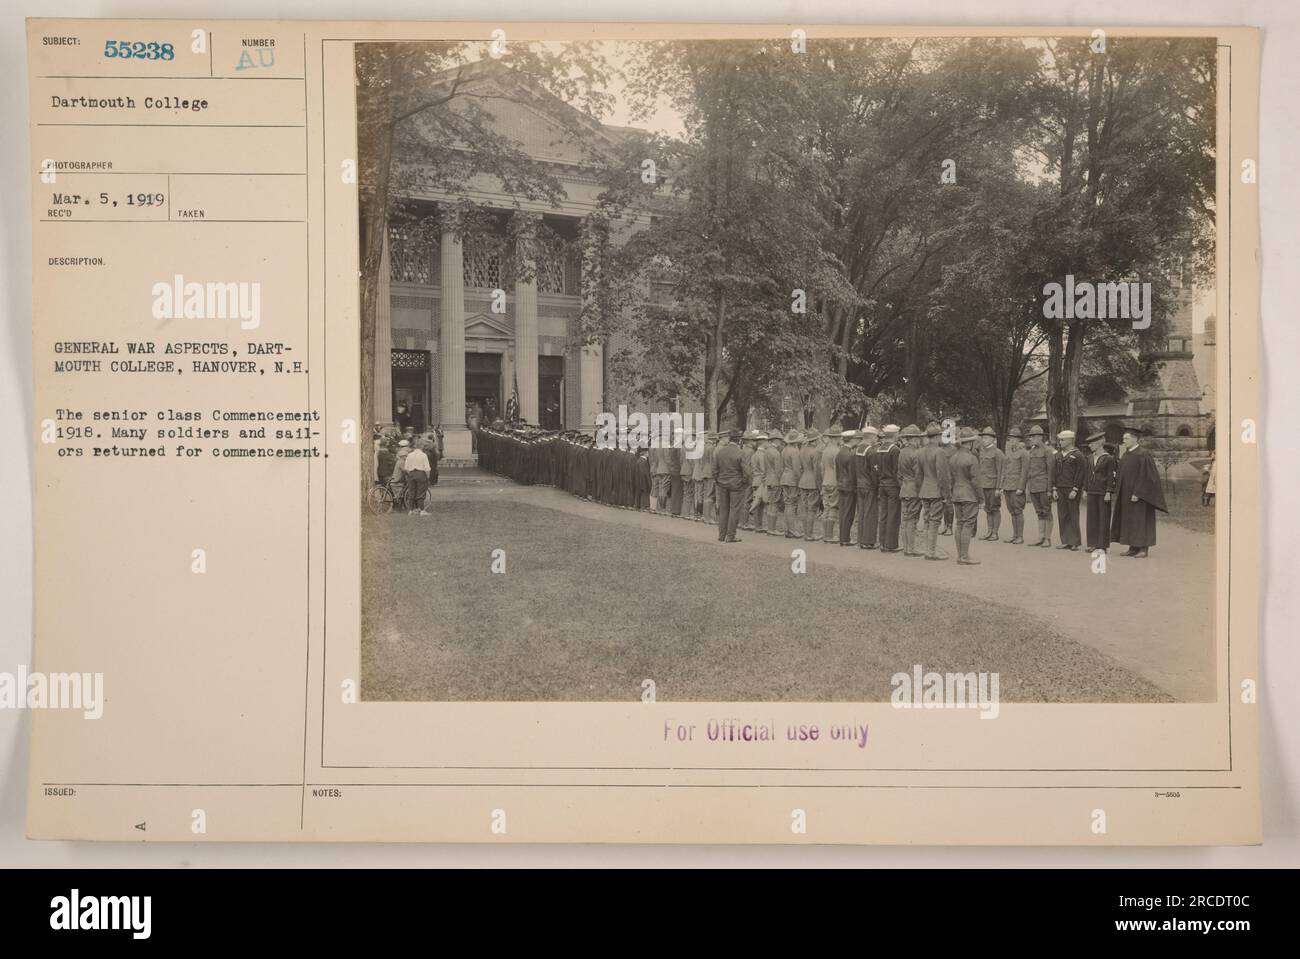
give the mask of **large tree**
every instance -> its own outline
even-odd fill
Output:
[[[1035,224],[1035,268],[1043,282],[1062,282],[1067,274],[1095,283],[1134,280],[1152,283],[1155,305],[1149,337],[1159,337],[1180,282],[1212,277],[1215,180],[1215,99],[1216,49],[1212,38],[1110,38],[1100,42],[1083,38],[1063,38],[1044,42],[1037,126],[1028,146],[1035,150],[1058,197]],[[1105,342],[1137,343],[1130,324],[1112,321],[1104,332],[1098,319],[1041,320],[1048,344],[1048,416],[1050,430],[1077,423],[1086,353],[1090,344]]]
[[[842,389],[844,383],[824,375],[833,346],[826,338],[817,305],[825,293],[853,297],[839,280],[840,271],[818,242],[825,229],[818,206],[808,201],[807,182],[816,165],[804,150],[806,117],[794,81],[798,60],[783,41],[669,41],[633,47],[628,73],[633,104],[643,108],[667,98],[682,116],[687,135],[668,161],[669,188],[643,200],[650,222],[630,239],[621,254],[621,266],[666,289],[666,302],[643,301],[632,308],[632,332],[643,350],[660,350],[683,359],[677,378],[691,383],[690,356],[704,355],[699,387],[712,429],[729,407],[741,422],[750,406],[769,407],[792,379],[807,389],[822,375],[824,390]]]

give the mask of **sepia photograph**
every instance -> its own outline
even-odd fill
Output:
[[[361,698],[382,701],[634,701],[647,696],[686,701],[954,703],[994,711],[1003,702],[1172,703],[1215,702],[1216,51],[1213,37],[903,37],[810,39],[798,32],[770,39],[356,44],[362,414],[373,430],[362,461]]]

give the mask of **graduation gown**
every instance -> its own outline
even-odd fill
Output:
[[[1156,510],[1167,512],[1157,465],[1150,453],[1140,445],[1122,455],[1119,461],[1116,494],[1112,502],[1111,539],[1129,547],[1146,548],[1156,544]],[[1131,502],[1133,496],[1138,496],[1138,502]]]

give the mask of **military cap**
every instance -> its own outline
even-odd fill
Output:
[[[933,422],[929,422],[925,430],[925,436],[934,436],[941,435],[943,431],[939,424]]]
[[[788,444],[800,444],[805,442],[805,438],[796,430],[792,430],[785,436],[785,442]]]
[[[770,438],[766,432],[760,431],[756,431],[755,435],[755,439],[761,442],[765,441],[769,441]]]
[[[1062,430],[1057,435],[1057,439],[1064,440],[1071,440],[1075,439],[1076,433],[1070,430]]]
[[[990,426],[985,426],[980,432],[979,436],[985,436],[996,437],[996,433],[994,429]]]
[[[1091,434],[1086,438],[1086,442],[1091,443],[1096,441],[1105,439],[1105,435],[1104,431]]]
[[[758,435],[758,432],[754,430],[744,431],[742,438],[747,441],[756,439]]]
[[[1035,425],[1030,428],[1028,435],[1031,436],[1044,436],[1044,431],[1041,426]]]
[[[843,434],[842,431],[838,430],[829,429],[822,435],[827,438],[842,438]]]
[[[973,442],[981,435],[972,428],[968,427],[962,427],[959,432],[957,442],[962,443]]]
[[[1019,439],[1023,438],[1022,431],[1018,427],[1014,427],[1008,431],[1008,437],[1013,437]]]
[[[842,439],[845,440],[855,439],[860,435],[858,431],[854,429],[848,429],[850,430],[845,430],[840,434]]]
[[[734,428],[728,431],[728,435],[730,439],[736,440],[740,439],[742,435],[742,431]]]
[[[804,433],[805,440],[809,442],[815,442],[820,439],[822,434],[814,428],[809,428]]]
[[[875,436],[879,436],[879,430],[873,426],[867,425],[860,431],[864,435],[869,434]]]
[[[399,447],[406,447],[410,445],[409,441],[405,439],[401,439],[398,444]]]
[[[920,428],[915,424],[908,424],[901,432],[902,437],[918,437],[922,435]]]
[[[769,435],[770,441],[785,443],[785,438],[779,429],[773,429]]]
[[[900,428],[896,425],[892,424],[888,424],[882,428],[882,433],[887,434],[897,434],[900,432]]]
[[[1126,424],[1123,428],[1124,433],[1125,432],[1131,433],[1137,436],[1143,436],[1147,431],[1141,426],[1134,424]]]

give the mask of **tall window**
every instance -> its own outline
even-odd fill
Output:
[[[432,272],[431,268],[433,245],[428,239],[426,231],[421,230],[418,224],[407,223],[403,224],[390,224],[388,231],[390,270],[390,279],[395,282],[403,282],[427,285],[432,284]]]
[[[387,219],[391,281],[431,285],[436,283],[436,272],[433,261],[437,246],[434,216],[437,207],[425,201],[404,200],[395,204]]]
[[[503,265],[504,257],[503,238],[495,235],[479,236],[466,239],[464,247],[464,283],[467,288],[494,289],[503,288]]]

